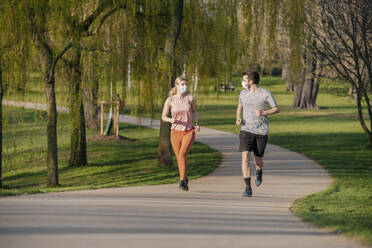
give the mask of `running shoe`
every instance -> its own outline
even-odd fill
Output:
[[[252,195],[252,188],[251,187],[247,187],[246,185],[245,190],[243,193],[243,196],[246,197],[251,197]]]
[[[262,170],[256,170],[256,174],[255,183],[256,186],[260,186],[263,180],[262,174]]]
[[[181,190],[188,191],[188,187],[186,183],[186,180],[184,179],[180,181],[179,187]]]

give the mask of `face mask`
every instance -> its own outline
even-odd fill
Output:
[[[247,86],[245,81],[243,79],[242,83],[242,87],[245,89],[248,89],[248,86]]]
[[[188,87],[187,85],[181,85],[180,87],[180,91],[181,93],[185,93],[187,91]]]

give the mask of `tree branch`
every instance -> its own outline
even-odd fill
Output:
[[[115,7],[108,11],[101,18],[97,28],[93,31],[89,33],[89,29],[91,25],[101,14],[105,9],[110,2],[110,0],[107,0],[102,2],[92,14],[84,21],[82,25],[83,29],[87,36],[93,36],[97,34],[104,23],[108,17],[109,17],[114,13],[120,9],[125,9],[127,5],[120,3]]]
[[[55,68],[58,61],[72,46],[72,42],[70,41],[60,53],[54,58],[51,68],[52,73],[54,74]]]

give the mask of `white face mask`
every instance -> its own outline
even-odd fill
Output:
[[[243,79],[242,83],[242,87],[245,89],[248,89],[248,87],[245,81]]]
[[[181,93],[183,93],[187,92],[188,86],[186,85],[180,85],[180,87],[179,88]]]

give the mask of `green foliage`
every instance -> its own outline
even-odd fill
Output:
[[[304,0],[289,0],[289,25],[288,30],[289,28],[290,52],[290,77],[292,82],[301,82],[302,69],[301,60],[303,51],[304,39],[304,8]]]
[[[158,131],[120,123],[120,129],[125,131],[126,136],[137,140],[133,142],[101,141],[94,141],[89,139],[98,135],[99,131],[95,129],[88,129],[88,150],[89,166],[73,168],[67,166],[69,151],[69,122],[61,113],[59,117],[58,143],[59,151],[59,187],[45,188],[45,155],[46,151],[45,112],[5,107],[9,112],[22,111],[23,121],[16,118],[10,118],[10,127],[5,134],[5,155],[3,181],[4,188],[0,191],[0,195],[47,192],[98,188],[173,183],[178,182],[179,178],[177,166],[166,168],[157,166],[157,153]],[[208,174],[216,168],[221,161],[221,157],[219,153],[205,145],[196,142],[192,147],[188,159],[189,164],[188,173],[190,178],[197,178]],[[41,119],[34,119],[38,115]]]
[[[289,108],[292,102],[292,94],[285,91],[285,84],[281,79],[263,77],[260,83],[261,86],[271,91],[279,104],[281,113],[270,117],[270,127],[269,142],[303,154],[320,164],[332,175],[334,182],[331,187],[322,192],[297,200],[292,207],[294,213],[309,222],[330,230],[340,232],[348,236],[357,237],[365,243],[372,244],[372,207],[372,199],[370,194],[372,187],[372,150],[359,124],[354,102],[347,97],[348,84],[341,82],[322,81],[319,95],[318,104],[321,110],[301,110]],[[238,134],[240,128],[235,123],[235,113],[239,92],[225,94],[211,95],[206,99],[204,108],[198,110],[200,125]]]

